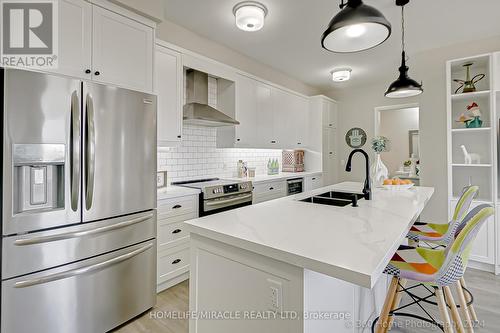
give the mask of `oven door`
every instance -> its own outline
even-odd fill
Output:
[[[216,213],[233,209],[253,204],[252,203],[252,193],[250,192],[237,194],[225,196],[220,198],[203,200],[203,208],[199,215],[203,216],[210,215]]]

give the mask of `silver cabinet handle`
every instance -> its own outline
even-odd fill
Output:
[[[103,261],[96,264],[62,272],[49,275],[34,279],[28,280],[20,281],[14,284],[14,288],[24,288],[54,281],[72,277],[88,273],[106,268],[132,258],[133,257],[138,255],[153,247],[154,243],[150,243],[140,248],[135,250],[108,260]]]
[[[87,94],[86,103],[86,114],[87,118],[86,125],[86,173],[85,177],[86,185],[86,209],[88,210],[92,207],[93,195],[94,184],[95,168],[95,133],[94,112],[94,108],[92,96],[89,94]]]
[[[85,236],[93,235],[107,232],[127,227],[131,225],[139,223],[148,220],[154,216],[153,212],[148,215],[117,223],[112,225],[90,229],[83,230],[74,232],[69,232],[52,235],[29,238],[19,239],[14,241],[14,245],[18,246],[22,246],[31,245],[50,242]]]
[[[240,196],[225,200],[219,200],[210,202],[206,202],[206,205],[209,206],[214,206],[229,203],[238,201],[252,197],[252,194],[246,194],[248,195],[244,195]]]
[[[78,210],[78,206],[80,186],[80,140],[79,142],[80,134],[80,108],[78,95],[77,91],[73,91],[71,98],[71,114],[70,143],[71,167],[70,171],[71,175],[71,208],[74,212]]]

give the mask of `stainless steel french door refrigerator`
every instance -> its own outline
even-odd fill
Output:
[[[152,307],[155,302],[156,268],[156,185],[155,181],[156,159],[156,99],[153,95],[52,75],[12,69],[0,69],[3,84],[1,95],[3,142],[2,146],[3,163],[2,178],[1,333],[93,333],[106,332]]]

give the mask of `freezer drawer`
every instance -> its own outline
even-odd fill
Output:
[[[2,244],[3,255],[2,266],[2,280],[66,264],[111,251],[152,239],[156,237],[156,210],[90,223],[80,224],[76,226],[56,229],[47,231],[9,237],[4,238]]]
[[[156,269],[156,244],[154,240],[142,243],[90,259],[42,272],[2,282],[2,300],[1,305],[2,333],[90,333],[104,333],[145,311],[155,305]]]

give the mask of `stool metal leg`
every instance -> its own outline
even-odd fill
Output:
[[[473,321],[477,323],[479,322],[477,315],[474,308],[473,304],[471,304],[467,307],[470,313],[470,316]],[[464,277],[463,276],[460,280],[460,283],[463,288],[467,288]],[[466,299],[468,303],[471,300],[467,299]],[[462,292],[463,294],[463,291]]]
[[[388,328],[389,320],[389,314],[391,310],[396,293],[398,286],[399,278],[393,277],[391,281],[385,301],[381,312],[379,321],[377,326],[376,333],[383,333],[387,332]]]
[[[451,311],[452,319],[455,324],[456,331],[459,333],[465,333],[465,331],[459,314],[458,309],[450,289],[448,286],[443,287],[443,288],[446,298],[446,299]]]
[[[456,290],[458,295],[460,307],[463,316],[465,321],[465,326],[468,333],[473,333],[474,331],[473,327],[473,323],[470,316],[469,310],[467,306],[467,302],[460,281],[456,281]]]
[[[444,297],[442,288],[438,287],[440,288],[436,288],[436,292],[435,290],[439,310],[441,318],[442,319],[445,333],[453,333],[453,329],[451,323],[448,311],[447,310],[447,306]]]

